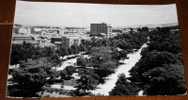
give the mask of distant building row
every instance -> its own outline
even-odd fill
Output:
[[[81,41],[84,40],[90,40],[91,37],[104,37],[108,38],[113,37],[119,34],[126,33],[126,30],[128,29],[122,28],[111,28],[113,27],[105,23],[92,23],[91,25],[90,23],[90,28],[76,27],[64,27],[64,28],[48,26],[30,26],[14,25],[13,30],[12,43],[15,44],[22,44],[23,42],[32,43],[32,44],[42,46],[42,47],[47,46],[60,45],[58,44],[66,43],[67,46],[72,46],[73,44],[80,45]]]

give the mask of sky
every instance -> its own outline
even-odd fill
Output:
[[[176,6],[175,4],[161,5],[126,5],[98,4],[77,3],[47,2],[37,2],[21,1],[17,1],[16,3],[16,7],[14,23],[16,24],[31,25],[42,25],[63,26],[71,26],[86,27],[90,25],[90,23],[101,23],[103,22],[117,27],[122,26],[140,25],[157,24],[177,23],[177,19]]]

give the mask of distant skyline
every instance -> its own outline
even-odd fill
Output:
[[[102,4],[72,3],[43,2],[39,2],[19,1],[17,0],[16,3],[15,20],[14,18],[15,24],[30,25],[37,25],[58,26],[70,26],[87,27],[92,23],[100,23],[104,22],[111,25],[115,27],[125,26],[142,25],[155,24],[153,25],[163,24],[174,23],[178,23],[177,18],[176,4],[160,5],[118,5],[106,4]]]

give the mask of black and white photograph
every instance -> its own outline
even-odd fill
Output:
[[[184,77],[184,72],[183,55],[181,45],[181,34],[178,22],[176,4],[150,5],[106,4],[76,3],[60,2],[39,2],[16,0],[16,4],[13,29],[12,30],[11,50],[10,52],[9,67],[7,83],[7,97],[67,97],[84,96],[84,97],[93,96],[167,96],[171,95],[176,96],[182,96],[187,95],[187,90]]]

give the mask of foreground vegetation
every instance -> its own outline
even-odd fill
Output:
[[[117,84],[115,88],[109,93],[112,95],[133,95],[137,94],[140,90],[144,91],[144,95],[182,95],[187,92],[186,91],[186,86],[184,78],[184,69],[182,57],[181,47],[180,34],[178,30],[167,28],[158,28],[150,32],[149,33],[150,41],[147,48],[143,49],[142,53],[142,57],[136,65],[130,70],[131,76],[132,77],[126,78],[126,76],[121,76],[117,82],[116,84]],[[123,78],[125,81],[123,82],[126,82],[126,79],[130,81],[131,82],[123,83],[122,82]],[[126,86],[125,88],[125,84],[127,84]]]
[[[109,94],[112,95],[137,95],[139,90],[143,90],[145,95],[168,95],[181,94],[186,91],[184,78],[183,67],[182,59],[181,58],[180,35],[178,31],[172,31],[168,28],[158,28],[150,32],[147,27],[139,28],[137,32],[132,30],[128,33],[118,35],[112,38],[93,38],[89,41],[82,41],[80,46],[74,45],[70,47],[64,46],[63,44],[58,46],[55,48],[48,47],[42,48],[33,46],[30,44],[25,43],[22,45],[13,45],[12,48],[11,65],[20,64],[20,68],[12,69],[9,73],[14,77],[10,80],[9,91],[9,96],[27,96],[25,97],[42,96],[38,93],[45,90],[50,84],[59,83],[63,85],[66,80],[70,80],[74,83],[75,90],[69,91],[62,90],[61,94],[66,93],[62,95],[78,96],[95,95],[90,92],[96,89],[97,85],[104,83],[107,76],[113,73],[119,64],[119,60],[127,58],[127,54],[133,52],[141,47],[146,42],[149,36],[150,38],[147,49],[146,47],[142,52],[142,57],[138,63],[130,70],[131,76],[129,78],[124,75],[120,75],[115,87]],[[84,55],[88,55],[89,57],[85,57],[81,56],[77,57],[77,63],[73,66],[67,66],[64,70],[60,71],[54,70],[53,67],[60,67],[62,60],[58,58],[68,55],[80,53],[78,52],[84,52]],[[71,76],[75,73],[78,73],[79,77],[76,79]]]

